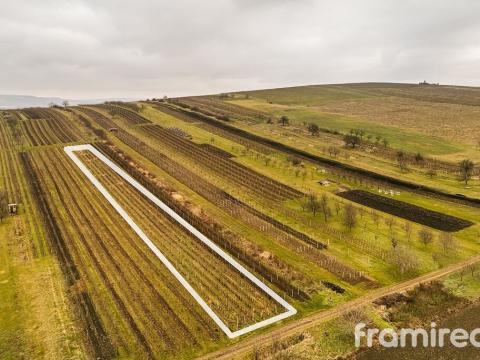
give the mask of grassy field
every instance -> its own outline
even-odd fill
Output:
[[[271,104],[256,100],[236,100],[235,103],[249,107],[257,108],[269,113],[273,114],[277,117],[287,115],[293,125],[302,125],[304,122],[317,124],[320,128],[347,133],[352,129],[362,129],[373,137],[380,136],[383,138],[388,139],[391,146],[411,152],[420,152],[426,154],[439,156],[446,155],[450,155],[461,152],[466,151],[468,147],[447,139],[437,136],[432,136],[432,132],[424,132],[416,131],[416,127],[403,126],[401,122],[395,122],[395,124],[379,123],[369,120],[369,117],[353,117],[341,112],[332,112],[322,111],[310,107],[294,106]]]
[[[457,159],[463,156],[479,156],[478,149],[479,136],[475,130],[478,125],[477,121],[480,111],[480,89],[444,86],[426,86],[399,84],[347,84],[343,85],[310,86],[256,91],[238,94],[235,103],[277,114],[291,114],[291,119],[295,122],[315,122],[324,127],[343,131],[358,127],[363,128],[369,133],[387,138],[393,146],[399,145],[406,150],[421,151],[433,155],[441,155],[447,159]],[[245,99],[244,94],[248,94],[250,99]],[[425,148],[421,145],[425,141]]]

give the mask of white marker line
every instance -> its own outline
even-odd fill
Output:
[[[129,175],[121,168],[106,157],[90,144],[63,147],[65,152],[121,216],[176,278],[186,289],[205,311],[229,338],[234,338],[284,319],[297,313],[296,309],[230,256],[164,203]],[[242,274],[266,293],[277,302],[283,306],[288,311],[233,332],[228,327],[208,305],[171,263],[154,244],[121,206],[74,153],[76,151],[89,151],[107,165],[115,172],[170,216]]]

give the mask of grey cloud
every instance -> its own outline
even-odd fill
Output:
[[[74,98],[111,97],[147,97],[151,96],[197,94],[244,89],[303,84],[366,81],[417,81],[425,79],[446,83],[480,85],[480,24],[477,20],[480,14],[480,3],[466,0],[456,2],[376,0],[361,1],[267,0],[150,1],[86,0],[19,0],[3,4],[0,16],[0,93],[23,93]]]

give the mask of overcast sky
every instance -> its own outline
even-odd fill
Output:
[[[138,0],[0,0],[0,93],[77,98],[108,97],[151,97],[213,93],[226,91],[310,84],[373,81],[417,82],[421,80],[451,84],[480,85],[480,2],[475,0],[438,1],[378,0],[192,0],[188,1]]]

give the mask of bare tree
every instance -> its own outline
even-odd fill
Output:
[[[379,215],[376,211],[372,209],[371,211],[371,215],[372,219],[376,226],[378,228],[380,216]]]
[[[324,220],[327,221],[328,221],[328,217],[331,215],[331,211],[329,205],[329,199],[327,195],[323,193],[320,199],[321,208],[324,216]]]
[[[409,252],[406,248],[400,247],[393,253],[393,262],[398,266],[400,271],[402,274],[408,271],[414,271],[418,269],[419,265],[418,261],[413,253]]]
[[[282,126],[288,125],[289,124],[289,120],[288,116],[285,115],[281,116],[281,117],[279,121]]]
[[[418,232],[419,240],[423,243],[425,247],[433,241],[433,236],[432,232],[427,229],[423,228]]]
[[[349,311],[343,315],[343,318],[347,321],[353,324],[358,324],[356,323],[363,321],[361,320],[365,318],[364,312],[363,314],[362,311],[356,309]]]
[[[313,136],[318,136],[320,131],[320,129],[318,125],[314,123],[309,123],[307,129],[308,127],[308,130],[311,134]]]
[[[340,204],[337,200],[335,203],[335,211],[337,216],[339,215],[341,208]]]
[[[395,236],[392,235],[390,238],[391,243],[392,247],[393,250],[395,251],[398,245],[398,241]]]
[[[444,250],[445,252],[454,248],[454,239],[452,235],[450,233],[446,232],[443,232],[439,234],[439,238],[440,242],[441,243]]]
[[[396,153],[396,160],[399,166],[402,171],[407,171],[408,169],[408,163],[406,154],[402,151],[401,150]]]
[[[459,163],[460,180],[465,182],[465,185],[467,185],[469,180],[471,179],[474,169],[475,165],[474,164],[471,160],[467,159],[463,160]]]
[[[476,264],[471,264],[467,267],[468,269],[471,273],[472,278],[473,277],[475,273],[476,269]]]
[[[389,229],[391,233],[393,229],[396,224],[396,222],[394,218],[393,217],[389,217],[385,219],[385,223],[389,228]]]
[[[349,230],[350,232],[356,226],[357,222],[357,212],[355,208],[352,204],[349,203],[345,205],[344,212],[344,224]]]
[[[405,221],[403,228],[405,232],[406,237],[408,242],[410,242],[411,237],[412,233],[412,227],[410,223],[411,222]]]
[[[0,221],[3,222],[3,220],[8,214],[8,201],[6,193],[4,190],[0,190]]]
[[[64,100],[63,99],[62,104],[65,108],[69,106],[69,104],[68,100]]]
[[[321,203],[318,199],[316,195],[312,192],[309,194],[308,195],[305,207],[308,210],[312,212],[313,216],[314,216],[320,211],[322,207]]]

